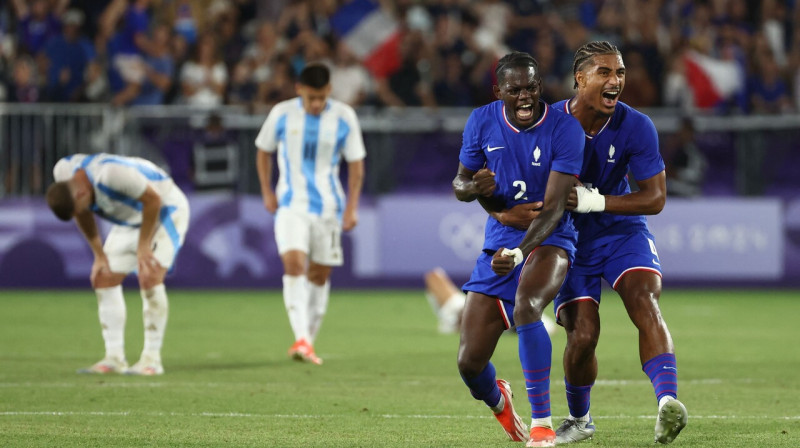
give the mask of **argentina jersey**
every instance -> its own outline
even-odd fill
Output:
[[[577,121],[555,111],[544,102],[539,101],[543,111],[539,120],[528,129],[518,129],[508,121],[502,101],[495,101],[472,112],[465,127],[459,160],[468,170],[477,171],[485,167],[495,173],[496,189],[493,196],[501,198],[507,209],[519,204],[543,201],[548,180],[551,170],[578,176],[583,159],[583,133]],[[490,215],[486,222],[484,246],[484,251],[494,251],[501,247],[516,247],[525,235],[525,231],[503,225]],[[570,214],[565,213],[558,227],[572,226]]]
[[[95,197],[92,211],[99,216],[115,224],[132,227],[140,226],[142,218],[142,205],[139,200],[149,184],[159,194],[162,204],[161,221],[177,207],[187,206],[186,198],[167,173],[150,161],[135,157],[127,157],[108,154],[75,154],[61,159],[54,168],[54,178],[56,182],[69,180],[77,170],[83,169],[92,185]]]
[[[276,152],[280,175],[277,183],[276,192],[279,207],[287,207],[297,212],[328,217],[335,217],[341,221],[345,205],[345,195],[339,178],[339,168],[342,157],[347,163],[364,159],[366,155],[360,127],[355,112],[349,105],[329,98],[323,111],[319,116],[309,114],[304,110],[301,97],[278,103],[270,112],[255,141],[258,149],[269,153]]]
[[[584,162],[579,179],[585,186],[597,188],[602,195],[624,195],[631,192],[627,176],[629,171],[637,181],[646,180],[658,174],[666,168],[659,150],[657,131],[649,117],[619,101],[614,112],[602,129],[594,136],[585,136]],[[639,215],[629,216],[606,213],[592,213],[582,214],[572,213],[579,233],[579,251],[601,246],[633,231],[642,230],[648,231],[646,217]],[[553,107],[570,115],[569,100],[557,102]]]

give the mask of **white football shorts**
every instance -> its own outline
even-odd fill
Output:
[[[187,204],[168,208],[169,213],[162,208],[159,225],[153,238],[153,255],[161,266],[168,269],[172,267],[179,250],[184,241],[189,222],[189,208]],[[108,259],[110,270],[115,273],[123,273],[128,274],[134,272],[138,269],[137,251],[140,228],[113,224],[104,244],[104,251]]]
[[[278,252],[282,255],[291,250],[297,250],[306,253],[312,261],[318,264],[328,266],[341,266],[343,262],[343,252],[341,244],[341,235],[342,231],[340,222],[335,217],[322,217],[315,215],[296,212],[288,208],[279,208],[276,214],[274,228]]]

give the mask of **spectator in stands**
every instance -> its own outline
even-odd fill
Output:
[[[274,68],[273,65],[274,61],[283,51],[286,43],[281,40],[276,32],[275,27],[271,22],[263,22],[258,26],[255,41],[251,43],[244,49],[243,56],[243,63],[247,64],[247,68],[252,77],[253,82],[258,83],[267,81],[272,77]]]
[[[152,43],[147,34],[150,21],[148,13],[150,0],[133,0],[129,5],[123,0],[114,0],[105,10],[101,19],[103,32],[108,38],[107,54],[109,62],[108,73],[112,104],[120,106],[129,104],[139,95],[141,87],[145,80],[145,61],[144,56],[152,51]]]
[[[759,65],[756,76],[751,79],[749,84],[750,98],[753,112],[763,114],[777,114],[790,112],[792,108],[788,88],[786,84],[780,76],[778,65],[771,53],[762,54],[758,56]]]
[[[234,105],[242,105],[252,109],[255,104],[257,89],[257,85],[253,80],[248,66],[245,62],[240,62],[233,67],[231,75],[231,81],[228,88],[227,103]]]
[[[70,9],[62,15],[63,29],[62,35],[56,36],[49,39],[44,47],[43,56],[46,60],[47,69],[46,86],[48,101],[59,102],[72,102],[79,101],[83,93],[84,82],[89,64],[96,58],[94,47],[90,41],[81,35],[81,29],[84,19],[84,15],[80,10]]]
[[[372,80],[369,73],[358,61],[344,42],[340,41],[336,43],[336,52],[331,68],[331,97],[346,103],[351,106],[356,107],[364,103],[368,96],[371,89]]]
[[[224,99],[228,76],[228,71],[220,57],[216,38],[213,34],[207,33],[199,37],[194,58],[186,62],[182,68],[180,77],[183,99],[186,104],[197,106],[212,107],[221,105]]]
[[[60,17],[69,4],[69,0],[58,0],[52,9],[49,2],[45,0],[12,0],[18,21],[17,28],[20,52],[35,56],[44,46],[48,39],[59,35],[62,26]]]
[[[453,106],[468,107],[473,105],[472,92],[462,65],[459,54],[454,53],[450,53],[445,55],[443,60],[440,60],[436,72],[433,90],[437,104],[441,106]]]
[[[41,90],[37,80],[37,76],[35,64],[32,58],[28,56],[20,56],[14,62],[11,86],[10,86],[8,98],[9,102],[24,103],[33,103],[40,102],[42,98]]]
[[[384,105],[397,107],[412,106],[422,106],[433,107],[437,104],[432,91],[431,76],[431,60],[429,51],[420,32],[406,32],[401,42],[402,66],[398,71],[386,78],[376,80],[376,92],[380,100]]]
[[[173,31],[183,37],[190,46],[194,45],[198,39],[199,30],[203,29],[203,25],[202,21],[206,11],[201,8],[201,2],[190,0],[175,0],[170,2],[165,2],[163,6],[166,10],[167,21],[172,25]]]
[[[276,58],[273,64],[273,69],[271,77],[267,80],[258,83],[256,98],[257,106],[267,108],[292,97],[294,93],[294,85],[295,79],[294,72],[288,58],[284,56],[281,56]]]
[[[215,31],[218,37],[221,50],[226,67],[231,71],[242,58],[243,53],[247,43],[241,34],[238,19],[238,10],[234,8],[225,0],[224,3],[228,6],[213,14],[211,22],[214,26]],[[215,3],[211,6],[218,4],[219,3]]]
[[[144,80],[138,95],[130,104],[135,105],[157,105],[164,104],[165,95],[169,90],[173,82],[174,62],[170,51],[171,31],[169,26],[161,24],[155,27],[152,32],[151,45],[151,51],[145,56],[144,67]]]

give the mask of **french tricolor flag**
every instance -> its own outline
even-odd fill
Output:
[[[399,24],[393,17],[383,11],[377,3],[371,0],[355,0],[341,6],[331,18],[330,22],[333,29],[354,54],[361,60],[363,65],[372,72],[374,76],[381,78],[389,76],[398,70],[401,64],[401,59],[399,47],[401,36]]]
[[[687,51],[684,56],[685,73],[687,81],[693,93],[695,106],[699,108],[712,108],[722,101],[729,98],[741,90],[744,86],[743,75],[740,67],[736,61],[715,59],[694,51]]]

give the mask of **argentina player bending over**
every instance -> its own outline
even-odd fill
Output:
[[[74,217],[80,230],[88,242],[94,256],[90,279],[98,300],[98,309],[106,355],[100,362],[78,372],[99,374],[120,373],[139,375],[159,375],[164,373],[161,357],[161,349],[167,320],[168,304],[164,281],[167,271],[171,268],[184,239],[188,227],[189,207],[186,197],[165,172],[151,162],[140,158],[101,154],[77,154],[60,159],[54,167],[54,183],[47,189],[46,197],[49,207],[60,220],[67,221]],[[137,273],[143,303],[144,347],[138,362],[128,369],[124,347],[124,333],[126,310],[121,284],[124,278],[133,271]],[[93,213],[113,224],[104,244],[101,240]]]

